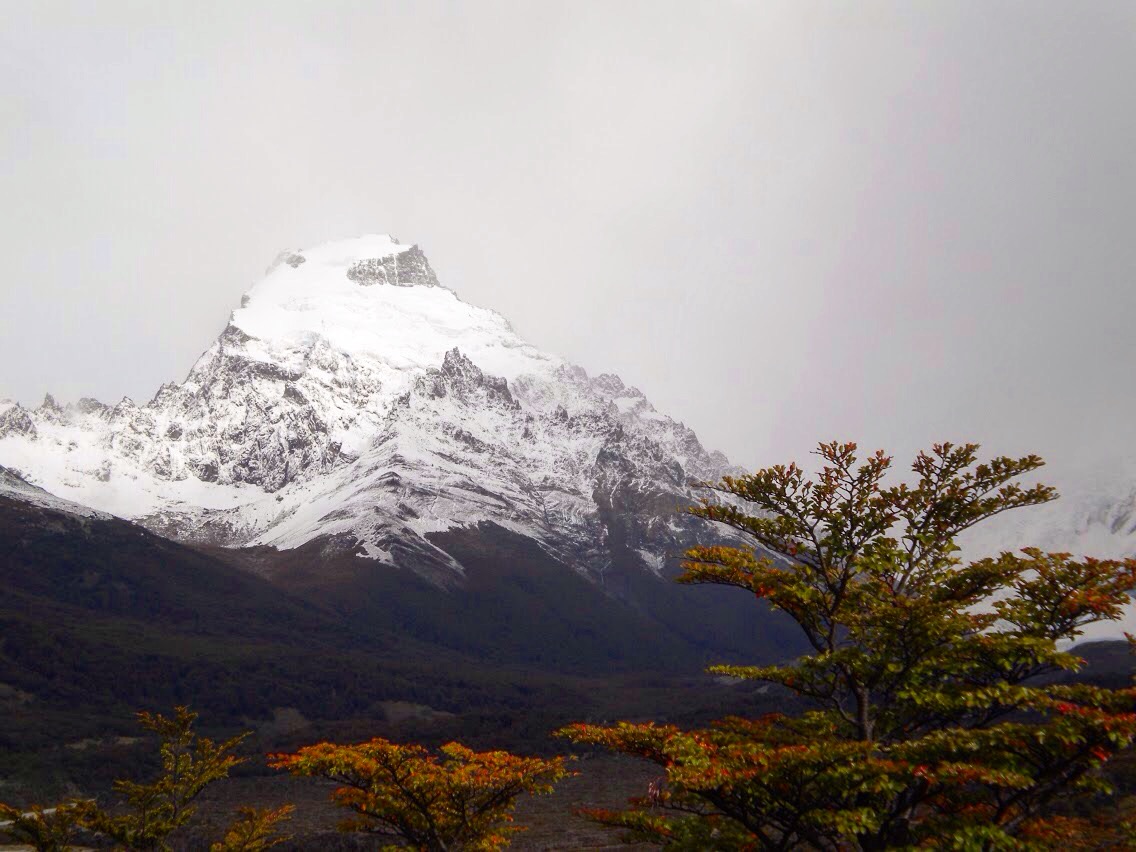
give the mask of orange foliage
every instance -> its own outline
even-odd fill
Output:
[[[501,751],[476,752],[458,743],[448,743],[436,755],[417,745],[401,745],[379,738],[355,745],[317,744],[300,749],[297,753],[271,755],[270,765],[294,774],[332,779],[341,785],[333,794],[334,800],[357,815],[341,826],[348,831],[362,831],[399,839],[415,848],[432,852],[459,848],[467,850],[497,850],[508,844],[510,834],[522,829],[513,824],[512,810],[520,794],[546,794],[567,773],[563,759],[524,758]]]

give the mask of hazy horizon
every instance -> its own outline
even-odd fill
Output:
[[[750,466],[802,458],[819,439],[851,439],[906,455],[934,440],[977,440],[994,452],[1038,452],[1057,462],[1132,451],[1136,241],[1131,236],[1136,193],[1136,5],[1059,3],[722,3],[699,11],[676,3],[594,3],[218,4],[162,8],[127,2],[49,3],[10,7],[0,29],[0,187],[3,192],[0,395],[35,405],[44,396],[148,399],[164,381],[179,381],[278,251],[372,231],[421,244],[443,283],[468,301],[498,310],[531,342],[595,372],[615,372],[736,462]]]

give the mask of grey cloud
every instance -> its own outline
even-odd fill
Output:
[[[528,339],[596,371],[614,371],[746,465],[800,458],[819,438],[845,437],[906,451],[938,438],[979,439],[995,449],[1071,457],[1132,440],[1136,222],[1136,7],[1127,3],[661,3],[63,3],[7,4],[0,28],[0,314],[0,397],[147,397],[164,381],[181,376],[278,250],[356,233],[389,231],[423,246],[441,281],[471,301],[499,309]]]

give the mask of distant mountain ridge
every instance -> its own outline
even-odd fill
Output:
[[[723,454],[708,452],[687,427],[657,412],[643,394],[612,375],[596,376],[528,344],[497,313],[467,304],[441,285],[421,250],[386,236],[369,236],[281,254],[233,314],[226,328],[180,384],[167,384],[145,405],[125,399],[112,406],[88,399],[63,407],[49,396],[36,410],[0,403],[0,461],[54,495],[129,519],[177,540],[226,546],[267,545],[288,549],[322,537],[372,559],[408,564],[443,586],[461,575],[461,565],[430,542],[430,533],[487,522],[532,538],[568,564],[597,579],[611,562],[614,540],[654,572],[688,544],[692,522],[675,511],[691,500],[690,482],[715,479],[733,469]]]
[[[1052,468],[1046,465],[1030,478],[1056,487],[1060,497],[1047,504],[1004,514],[978,527],[963,538],[964,552],[977,556],[994,554],[1003,549],[1033,545],[1044,550],[1070,552],[1077,556],[1093,556],[1099,558],[1122,558],[1136,556],[1136,459],[1126,456],[1123,448],[1118,448],[1108,461],[1087,461],[1074,465],[1058,459]]]
[[[422,250],[381,234],[282,252],[243,299],[222,332],[179,383],[165,384],[147,404],[125,399],[112,406],[88,398],[63,406],[49,395],[37,409],[0,401],[0,463],[53,497],[123,517],[177,541],[230,548],[270,546],[285,551],[319,542],[331,559],[346,554],[410,569],[439,587],[464,582],[461,561],[439,544],[446,531],[476,528],[504,530],[536,541],[552,559],[603,585],[615,566],[663,578],[674,573],[678,555],[706,529],[679,511],[697,496],[691,484],[738,472],[724,455],[706,450],[691,429],[656,410],[641,392],[611,374],[595,375],[527,343],[500,314],[466,303],[441,283]],[[977,556],[1029,544],[1107,557],[1136,554],[1136,475],[1118,469],[1084,478],[1057,503],[998,518],[963,541]]]

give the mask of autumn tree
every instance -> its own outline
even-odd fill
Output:
[[[300,749],[296,754],[272,755],[271,765],[297,775],[329,778],[341,785],[333,794],[334,801],[357,815],[340,826],[342,830],[368,832],[396,841],[395,845],[436,852],[496,850],[508,845],[509,835],[521,829],[512,823],[514,802],[522,794],[548,794],[555,783],[567,774],[563,759],[522,758],[502,751],[475,752],[455,742],[443,746],[436,755],[418,745],[401,745],[377,738],[357,745],[317,744]]]
[[[71,848],[78,833],[90,832],[115,842],[117,848],[137,852],[170,849],[169,836],[186,824],[195,812],[194,801],[209,784],[228,776],[231,769],[244,761],[234,753],[247,734],[219,742],[197,735],[192,728],[198,714],[178,706],[172,718],[145,712],[137,714],[142,727],[158,736],[162,772],[149,784],[119,779],[113,786],[121,801],[107,809],[90,800],[65,803],[52,808],[33,807],[25,811],[0,803],[0,819],[8,823],[0,831],[33,847],[38,852],[56,852]],[[212,852],[259,852],[282,842],[274,827],[291,814],[291,805],[272,810],[241,809],[239,818],[227,831],[224,837],[211,847]]]
[[[892,849],[928,846],[947,849],[1071,848],[1087,836],[1087,821],[1054,816],[1050,805],[1073,790],[1105,788],[1097,769],[1136,737],[1136,689],[1110,690],[1053,676],[1077,670],[1083,661],[1062,647],[1092,622],[1118,618],[1136,582],[1136,560],[1108,561],[1029,549],[963,562],[955,537],[1001,512],[1051,501],[1057,493],[1044,485],[1023,486],[1015,480],[1043,465],[1036,455],[977,463],[977,446],[941,444],[915,458],[913,484],[887,484],[891,459],[880,452],[858,461],[855,444],[820,445],[822,469],[812,480],[795,463],[721,480],[691,514],[729,527],[747,545],[697,547],[688,552],[680,582],[734,585],[788,614],[808,643],[809,653],[789,665],[712,667],[716,674],[768,682],[798,695],[810,709],[802,714],[726,719],[707,729],[689,731],[659,724],[575,725],[560,732],[577,742],[596,744],[656,762],[666,776],[627,811],[591,811],[591,817],[676,849]]]

